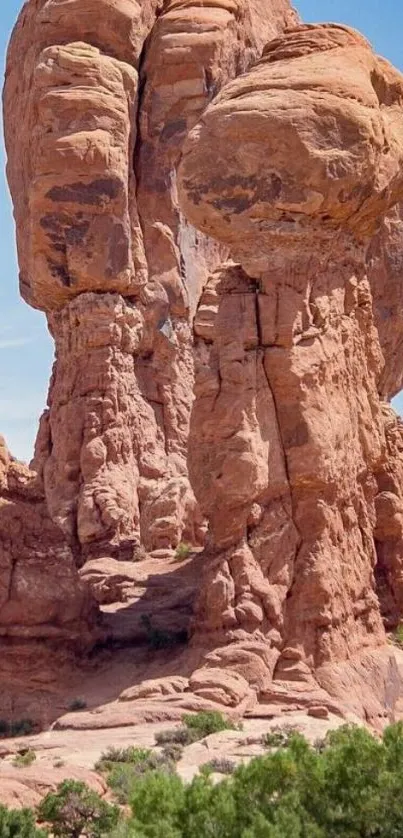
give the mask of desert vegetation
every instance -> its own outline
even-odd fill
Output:
[[[403,834],[403,725],[399,723],[386,729],[381,739],[377,738],[364,728],[345,726],[327,734],[320,748],[311,745],[296,731],[286,731],[286,737],[277,736],[265,741],[268,752],[244,765],[221,772],[227,775],[217,784],[211,776],[211,771],[220,769],[219,761],[203,771],[187,784],[176,774],[175,763],[152,751],[132,748],[107,752],[97,767],[110,779],[118,767],[134,768],[126,787],[109,784],[117,803],[106,801],[82,783],[71,780],[63,783],[43,800],[37,811],[24,810],[16,812],[0,807],[0,838],[44,838],[46,833],[63,838],[184,838],[324,838],[400,838]]]
[[[35,730],[35,724],[31,718],[22,718],[10,722],[0,718],[0,738],[17,737],[29,735]]]

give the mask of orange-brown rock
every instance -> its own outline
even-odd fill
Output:
[[[50,518],[42,491],[35,474],[11,457],[2,438],[0,438],[0,637],[22,641],[45,638],[71,642],[84,649],[89,639],[88,627],[93,617],[93,606],[88,588],[79,578],[72,551],[66,543],[62,532]]]
[[[210,522],[205,575],[196,611],[194,642],[216,649],[203,666],[210,696],[223,693],[224,671],[241,673],[263,703],[272,701],[287,688],[310,692],[315,682],[333,696],[373,720],[392,710],[400,691],[400,677],[385,636],[378,596],[393,625],[401,615],[402,495],[402,425],[382,403],[378,392],[383,370],[395,364],[396,334],[392,341],[380,327],[375,308],[383,294],[372,271],[373,297],[367,274],[368,248],[386,213],[403,195],[403,77],[382,59],[375,56],[366,40],[349,28],[327,25],[297,27],[267,45],[259,62],[247,73],[224,88],[188,136],[178,173],[178,193],[183,212],[192,224],[230,249],[232,260],[213,274],[204,293],[196,319],[198,367],[189,443],[190,476],[196,495]],[[396,281],[390,299],[395,311],[399,299]]]
[[[86,556],[101,554],[105,546],[128,557],[140,543],[150,550],[176,547],[181,540],[202,543],[205,531],[187,476],[186,452],[193,382],[193,365],[191,320],[208,273],[222,259],[222,248],[193,229],[181,215],[177,201],[175,169],[185,137],[224,82],[246,69],[261,52],[264,44],[297,18],[286,0],[223,0],[219,2],[135,0],[29,0],[22,10],[9,48],[4,99],[9,181],[15,209],[21,293],[28,302],[46,312],[57,351],[47,410],[42,418],[33,465],[43,481],[49,512],[69,541]]]
[[[234,716],[306,709],[317,715],[356,713],[378,725],[393,714],[401,689],[399,666],[384,632],[401,621],[403,604],[403,425],[385,402],[402,387],[401,271],[403,184],[403,78],[357,32],[338,25],[299,26],[287,0],[96,0],[28,0],[21,12],[9,49],[4,100],[9,182],[15,209],[21,292],[28,303],[44,311],[55,343],[55,363],[31,470],[19,465],[0,447],[1,555],[0,634],[19,639],[61,638],[85,643],[93,612],[85,581],[91,584],[104,615],[102,639],[145,644],[151,631],[184,638],[195,588],[199,589],[190,648],[149,661],[146,646],[135,674],[100,712],[98,697],[76,727],[132,724],[134,719],[179,718],[183,709],[224,707]],[[205,553],[182,568],[152,569],[182,541],[202,545],[209,520]],[[130,562],[147,551],[155,555],[137,571]],[[60,725],[70,727],[72,713]]]
[[[382,398],[389,399],[394,396],[402,389],[403,383],[402,345],[403,313],[403,285],[402,281],[403,267],[403,208],[401,204],[391,211],[386,218],[382,220],[379,231],[371,243],[367,259],[369,276],[374,303],[374,316],[384,360],[378,386]]]

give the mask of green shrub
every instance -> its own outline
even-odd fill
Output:
[[[134,788],[140,777],[154,773],[172,774],[175,773],[175,765],[173,761],[165,756],[150,752],[149,756],[132,763],[114,763],[108,775],[107,782],[119,803],[123,804],[128,802]]]
[[[183,754],[183,750],[184,750],[182,745],[177,743],[169,743],[164,746],[162,752],[163,757],[167,760],[176,763],[182,758]]]
[[[204,764],[201,769],[203,772],[208,774],[213,773],[219,773],[225,775],[229,775],[233,774],[236,768],[236,764],[232,761],[226,758],[215,758],[209,762]]]
[[[132,746],[124,749],[110,748],[95,765],[96,770],[107,773],[107,781],[118,802],[122,804],[127,802],[136,781],[143,775],[154,771],[173,773],[175,769],[174,761],[172,752],[164,752],[160,754],[148,749],[138,748]]]
[[[180,823],[181,815],[185,808],[185,786],[181,779],[175,774],[165,774],[159,772],[144,776],[134,785],[130,798],[130,805],[134,816],[129,823],[129,834],[134,837],[149,838],[178,838],[182,835]],[[198,838],[196,832],[191,838]]]
[[[393,633],[391,637],[393,643],[400,648],[403,648],[403,623],[400,623],[397,627]]]
[[[186,543],[180,543],[177,547],[175,553],[175,561],[182,561],[186,559],[190,556],[191,552],[191,546]]]
[[[117,824],[119,817],[119,808],[109,804],[82,782],[73,780],[66,780],[58,786],[56,793],[49,793],[38,807],[38,820],[50,824],[52,834],[58,838],[79,838],[83,835],[87,838],[99,838],[110,833]]]
[[[12,722],[9,722],[3,719],[0,719],[0,738],[17,737],[29,735],[34,731],[35,725],[32,719],[27,718],[23,718]]]
[[[400,838],[403,834],[403,725],[399,724],[388,728],[380,742],[364,728],[346,726],[328,734],[320,749],[313,748],[298,734],[293,731],[285,745],[236,769],[232,775],[215,786],[206,774],[199,775],[187,786],[176,776],[155,772],[141,777],[133,786],[130,797],[132,816],[125,826],[126,838]]]
[[[119,763],[125,764],[129,763],[136,764],[143,762],[152,756],[152,751],[148,749],[144,749],[131,746],[124,749],[122,749],[111,747],[103,754],[102,754],[100,759],[95,765],[95,769],[99,771],[110,771],[114,764]]]
[[[268,748],[278,747],[277,748],[285,747],[289,744],[292,737],[296,732],[295,726],[291,725],[285,725],[283,726],[275,726],[263,736],[262,741],[263,745]]]
[[[112,833],[115,838],[403,838],[403,723],[388,727],[381,739],[376,739],[365,728],[344,726],[328,734],[319,746],[312,747],[296,731],[290,731],[287,741],[246,765],[240,766],[218,784],[214,784],[207,772],[226,760],[215,760],[188,785],[177,776],[171,763],[158,761],[165,757],[143,749],[130,748],[108,752],[113,771],[123,771],[128,784],[122,800],[130,802],[131,816],[125,820],[119,820],[119,811],[82,783],[70,780],[61,784],[55,793],[48,794],[38,808],[38,820],[48,824],[55,838],[102,838]],[[28,810],[13,812],[0,805],[0,838],[46,838],[44,832],[36,827],[34,813]]]
[[[218,711],[202,711],[194,714],[186,714],[182,717],[182,721],[188,730],[195,731],[198,735],[199,740],[211,734],[227,730],[240,730],[241,726],[235,724],[230,720],[226,718]]]
[[[27,767],[31,765],[36,759],[36,755],[35,751],[29,749],[25,751],[18,753],[13,760],[13,764],[17,767]]]
[[[109,787],[113,793],[114,797],[119,804],[123,805],[127,803],[131,794],[135,783],[137,782],[139,775],[132,765],[123,763],[121,764],[118,763],[113,766],[108,774],[107,781]]]
[[[34,812],[30,809],[25,808],[20,810],[9,810],[4,806],[0,804],[0,838],[46,838],[47,834],[45,830],[37,828],[35,820]]]
[[[26,736],[31,734],[34,730],[35,724],[33,720],[29,718],[22,718],[22,719],[15,721],[10,724],[10,735],[14,737]]]
[[[184,726],[158,732],[155,736],[155,743],[159,746],[186,746],[196,741],[200,738],[198,731],[189,729]]]
[[[180,727],[158,732],[155,736],[156,745],[161,746],[186,746],[198,741],[211,734],[225,730],[238,730],[242,729],[242,725],[236,725],[226,718],[219,711],[202,711],[194,714],[185,714],[182,718],[182,724]]]

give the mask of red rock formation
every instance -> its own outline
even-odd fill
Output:
[[[84,648],[89,639],[88,626],[91,622],[93,607],[87,588],[79,579],[72,552],[66,544],[62,533],[49,516],[41,487],[35,474],[10,456],[2,438],[0,438],[0,636],[20,641],[44,638],[71,642]]]
[[[402,498],[402,424],[384,411],[377,391],[384,372],[395,362],[393,342],[376,319],[366,267],[368,245],[384,213],[403,196],[403,78],[386,62],[375,57],[365,39],[346,27],[300,26],[267,46],[260,61],[248,73],[224,88],[187,138],[179,171],[179,197],[184,214],[193,225],[229,247],[235,262],[222,266],[209,282],[196,319],[199,364],[190,433],[190,477],[210,526],[205,577],[196,613],[194,642],[218,648],[203,667],[199,694],[226,697],[225,671],[243,676],[264,704],[289,691],[315,690],[315,684],[373,719],[395,703],[400,684],[381,618],[375,576],[381,577],[393,603],[391,623],[401,614]],[[394,307],[398,299],[396,282],[390,292]],[[381,299],[373,272],[375,304]]]
[[[0,603],[0,632],[13,636],[78,638],[93,608],[74,565],[99,554],[131,559],[139,547],[151,551],[176,547],[181,540],[202,544],[206,528],[192,489],[209,524],[204,574],[195,614],[193,645],[186,658],[186,675],[201,658],[202,664],[178,689],[187,707],[224,705],[240,713],[278,704],[356,711],[374,721],[393,710],[400,688],[397,665],[384,633],[401,619],[403,603],[403,425],[383,402],[401,387],[400,274],[402,227],[397,204],[403,200],[403,78],[355,32],[337,25],[296,27],[275,38],[297,19],[286,0],[148,0],[27,0],[9,46],[4,102],[9,181],[15,208],[21,292],[28,303],[44,311],[55,342],[55,361],[48,402],[37,437],[33,474],[3,454],[1,550],[3,593]],[[196,357],[195,404],[190,421]]]
[[[403,387],[402,341],[403,317],[403,207],[399,205],[393,209],[381,223],[380,230],[371,242],[367,257],[371,287],[374,303],[374,316],[384,360],[378,387],[383,398],[389,399],[396,395]]]
[[[296,18],[286,0],[205,3],[150,0],[139,5],[132,0],[30,0],[22,11],[9,48],[5,94],[5,118],[9,181],[15,207],[22,296],[32,305],[46,311],[56,347],[56,362],[33,465],[41,476],[50,513],[66,535],[86,556],[112,549],[123,557],[141,544],[149,550],[175,547],[182,539],[198,544],[205,533],[187,475],[186,454],[193,381],[192,334],[190,320],[208,271],[220,261],[220,247],[194,231],[181,216],[176,197],[175,170],[185,136],[223,83],[243,70],[260,54],[264,43]]]

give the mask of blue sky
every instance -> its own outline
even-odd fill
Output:
[[[4,175],[4,149],[0,142],[0,304],[1,308],[0,329],[0,433],[4,434],[12,452],[22,459],[29,460],[32,454],[38,419],[46,401],[46,393],[53,353],[51,340],[48,334],[44,316],[25,305],[19,298],[14,238],[14,228],[10,201]],[[307,21],[330,21],[347,23],[361,30],[373,44],[377,51],[385,56],[403,71],[403,50],[402,41],[403,19],[403,0],[302,0],[297,0],[296,5],[303,19]],[[11,28],[23,3],[19,0],[0,0],[0,56],[4,57]],[[396,406],[403,414],[403,396],[397,400]]]

